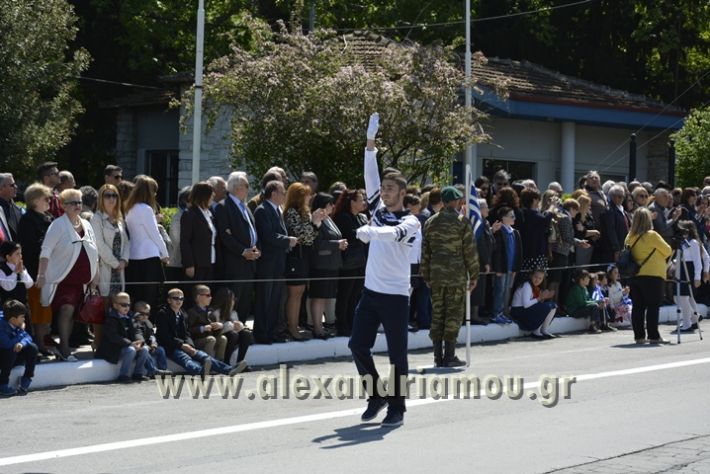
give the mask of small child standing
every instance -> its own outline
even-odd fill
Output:
[[[610,265],[607,270],[608,288],[608,295],[610,302],[610,306],[613,310],[615,318],[615,322],[622,326],[626,327],[631,325],[632,300],[629,297],[629,287],[622,287],[619,278],[619,269],[614,265]]]
[[[0,319],[0,396],[26,395],[33,378],[38,351],[37,347],[33,342],[31,337],[25,330],[25,318],[27,314],[27,309],[24,304],[16,300],[8,300],[4,305],[4,318]],[[10,373],[13,367],[22,363],[23,361],[25,365],[25,370],[16,389],[10,386],[9,381]]]
[[[495,243],[492,259],[492,270],[495,274],[493,306],[492,313],[494,317],[493,322],[499,324],[509,324],[513,322],[505,316],[510,296],[510,292],[516,273],[520,271],[522,256],[522,244],[519,232],[513,228],[515,221],[515,213],[512,208],[503,206],[498,210],[497,215],[498,221],[503,224],[494,235]]]

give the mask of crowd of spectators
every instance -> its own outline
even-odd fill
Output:
[[[216,176],[179,191],[178,208],[167,232],[157,200],[158,182],[143,174],[127,182],[119,166],[106,166],[103,186],[78,188],[72,173],[58,170],[56,163],[44,163],[37,169],[37,181],[24,190],[25,209],[16,204],[17,185],[11,173],[0,173],[0,297],[8,310],[2,325],[2,385],[8,394],[6,352],[17,353],[11,360],[77,360],[72,349],[91,342],[96,356],[121,365],[121,382],[167,373],[166,359],[171,359],[190,373],[233,373],[248,369],[243,360],[250,343],[267,344],[350,335],[355,308],[362,290],[368,246],[355,238],[356,230],[370,220],[365,190],[339,181],[322,190],[316,174],[308,170],[292,183],[284,170],[274,166],[259,180],[259,189],[249,192],[254,180],[242,171],[232,172],[226,179]],[[707,302],[710,265],[708,254],[710,177],[698,188],[672,188],[664,183],[604,181],[594,170],[581,177],[577,189],[564,190],[555,181],[542,190],[532,179],[514,180],[502,169],[491,178],[481,177],[475,181],[484,222],[476,240],[482,273],[471,299],[473,324],[518,324],[537,338],[555,338],[548,330],[552,317],[565,315],[589,319],[591,333],[632,324],[637,342],[658,339],[658,305],[674,302],[675,288],[666,281],[673,249],[684,250],[677,263],[684,284],[676,301],[683,309],[683,331],[693,331],[698,323],[696,301]],[[422,238],[411,254],[410,330],[428,329],[432,321],[428,288],[418,276]],[[430,185],[408,187],[404,206],[423,223],[443,207],[440,188]],[[106,322],[88,327],[73,320],[90,289],[106,298]],[[627,246],[643,268],[633,279],[622,279],[613,265]],[[139,362],[131,373],[130,361]],[[464,197],[458,206],[464,213]]]

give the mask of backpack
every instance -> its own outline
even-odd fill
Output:
[[[617,266],[621,278],[627,279],[635,276],[655,252],[655,247],[652,251],[644,260],[640,265],[634,259],[632,255],[632,249],[644,234],[640,234],[630,247],[626,245],[619,255]]]

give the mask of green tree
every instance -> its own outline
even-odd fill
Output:
[[[478,125],[482,114],[475,110],[469,115],[461,104],[463,76],[447,49],[440,46],[425,47],[414,44],[407,46],[391,43],[377,59],[366,59],[345,46],[349,41],[324,30],[310,36],[283,31],[254,51],[235,48],[234,53],[213,63],[205,82],[205,99],[208,114],[213,117],[227,107],[232,110],[234,154],[236,162],[246,161],[249,172],[258,176],[275,163],[296,174],[307,168],[316,171],[323,183],[343,179],[352,184],[361,182],[364,132],[369,114],[377,110],[381,115],[380,155],[383,166],[396,166],[413,180],[429,179],[444,180],[448,176],[452,158],[469,141],[479,141],[485,138]],[[189,96],[185,102],[189,112],[191,105]]]
[[[687,118],[682,129],[671,136],[675,141],[677,157],[677,164],[676,171],[678,176],[679,186],[685,187],[690,186],[698,186],[702,183],[705,176],[710,176],[710,105],[703,108],[694,109]]]
[[[27,178],[37,161],[51,158],[57,150],[68,142],[75,127],[77,117],[82,111],[81,105],[75,98],[76,77],[88,66],[89,55],[82,49],[72,51],[69,47],[77,32],[76,19],[72,9],[65,0],[0,0],[0,97],[0,168]]]

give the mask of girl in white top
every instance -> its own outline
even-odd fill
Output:
[[[130,243],[130,258],[126,273],[126,279],[129,284],[127,290],[134,300],[147,302],[153,308],[157,308],[162,301],[158,301],[158,284],[139,284],[131,286],[130,283],[161,282],[165,280],[162,264],[168,262],[169,256],[167,248],[159,230],[155,212],[157,206],[156,197],[158,189],[158,184],[152,177],[140,175],[135,178],[135,185],[126,201],[126,226]]]
[[[631,326],[631,321],[632,303],[629,297],[630,290],[628,286],[623,287],[619,281],[619,269],[614,265],[610,265],[607,269],[608,291],[609,302],[614,312],[616,322],[621,326]]]
[[[680,267],[680,296],[675,295],[676,304],[681,308],[683,322],[680,329],[681,332],[690,332],[697,329],[699,317],[697,305],[695,303],[695,298],[691,298],[693,290],[699,288],[702,280],[703,262],[703,257],[700,248],[699,239],[696,226],[692,221],[678,221],[678,228],[683,235],[683,239],[680,244],[682,249],[682,262],[676,262]]]
[[[511,311],[511,316],[523,331],[531,331],[531,337],[538,339],[549,339],[557,337],[548,330],[556,312],[557,305],[553,302],[554,292],[550,290],[542,290],[541,286],[545,277],[545,270],[537,269],[532,272],[529,280],[516,289],[512,300]]]

